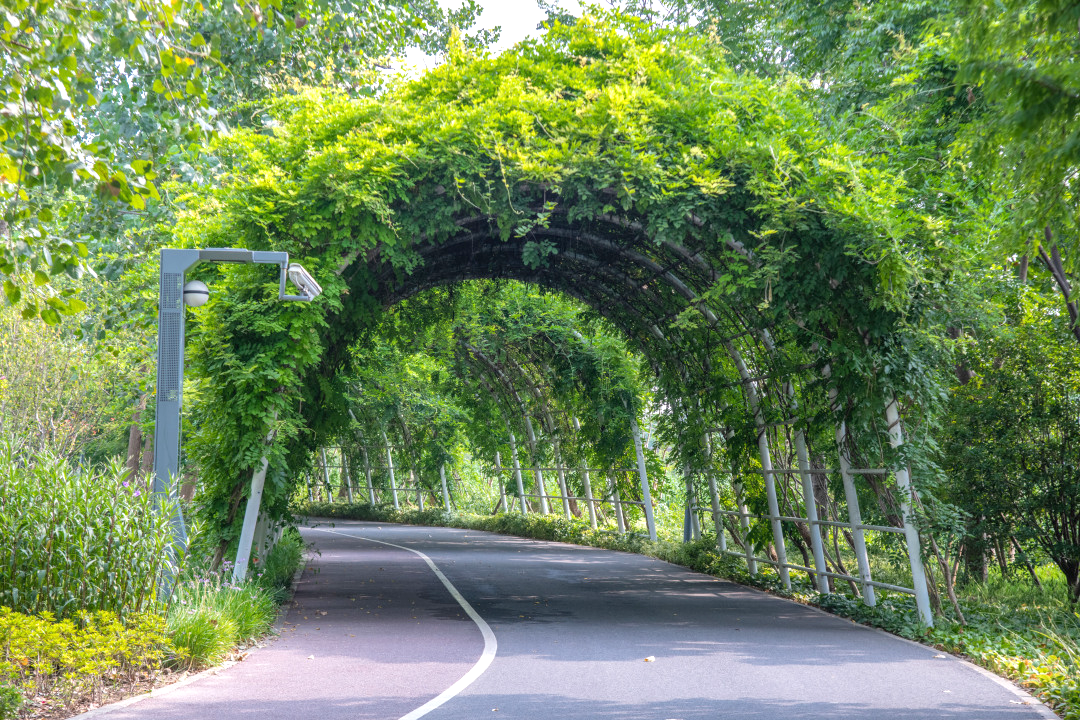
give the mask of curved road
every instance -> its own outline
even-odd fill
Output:
[[[797,604],[641,556],[463,530],[337,521],[302,530],[320,551],[300,581],[280,639],[228,669],[181,688],[108,713],[110,720],[232,718],[342,720],[417,718],[419,709],[476,667],[484,671],[459,693],[422,716],[431,720],[590,718],[629,720],[700,720],[756,718],[1018,720],[1056,717],[1017,689],[955,658]],[[489,667],[477,666],[486,646],[479,627],[421,556],[374,540],[424,552],[494,633],[498,650]]]

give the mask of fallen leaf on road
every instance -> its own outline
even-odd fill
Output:
[[[644,662],[653,662],[655,661],[655,657],[653,656],[649,656],[644,659]]]
[[[938,654],[933,657],[937,658],[946,658],[947,656],[943,654]]]

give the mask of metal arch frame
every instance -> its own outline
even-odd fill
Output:
[[[534,372],[540,370],[537,357],[528,348],[520,349],[525,357],[521,362],[515,357],[520,350],[516,348],[506,348],[506,360],[528,388],[542,412],[542,417],[551,435],[556,459],[555,471],[558,477],[564,516],[569,520],[570,514],[568,493],[565,478],[566,467],[561,460],[561,443],[558,437],[560,429],[540,391],[539,380],[531,376],[526,365],[532,366]],[[651,541],[656,542],[657,534],[651,499],[651,495],[639,428],[635,417],[631,414],[630,421],[631,434],[635,448],[636,468],[639,478],[647,530]],[[554,347],[554,341],[544,333],[544,338]],[[580,334],[575,331],[577,338],[583,340]],[[591,496],[591,491],[586,491],[586,497]],[[541,500],[547,494],[545,487]],[[535,468],[535,472],[539,473],[540,468]]]
[[[559,497],[549,496],[542,482],[541,468],[538,464],[535,434],[533,434],[526,406],[506,371],[484,353],[459,338],[459,347],[464,350],[466,363],[481,372],[476,374],[477,379],[485,386],[497,405],[502,405],[497,394],[483,375],[483,369],[495,376],[508,394],[512,394],[526,423],[534,466],[530,468],[538,480],[538,497],[545,509],[549,498],[562,500],[564,514],[569,515],[569,500],[583,498],[571,498],[566,488],[564,475],[566,468],[561,461],[557,461],[554,471],[559,475],[560,493]],[[630,422],[636,457],[636,470],[641,486],[643,501],[623,501],[616,496],[614,503],[640,504],[643,508],[649,539],[657,541],[657,535],[647,472],[645,464],[640,432],[635,418],[631,417]],[[518,460],[515,438],[509,424],[509,419],[504,417],[509,435],[512,460],[522,512],[526,512],[524,491],[521,481],[521,467]],[[526,368],[508,353],[508,358],[513,364],[514,373],[523,380],[539,403],[539,389],[528,375]],[[587,469],[585,483],[586,495],[584,499],[589,505],[591,523],[595,525],[594,501],[587,475]],[[550,431],[554,429],[555,420],[551,417],[549,409],[544,409],[545,418]],[[529,364],[536,365],[536,359],[527,353]],[[577,427],[577,418],[573,422]]]
[[[568,244],[568,248],[556,256],[555,262],[565,269],[562,259],[567,258],[590,265],[586,283],[599,271],[612,275],[639,295],[660,277],[664,277],[666,286],[676,294],[695,303],[697,295],[686,282],[672,274],[675,268],[688,262],[702,270],[707,277],[715,276],[715,269],[705,266],[699,251],[693,253],[671,243],[661,243],[663,247],[679,258],[665,268],[629,246],[624,246],[590,232],[559,228],[532,231],[531,235],[538,237],[552,237]],[[384,272],[379,279],[384,284],[390,283],[399,286],[384,299],[390,303],[434,285],[475,277],[497,277],[490,272],[483,272],[478,266],[484,262],[480,255],[487,255],[489,270],[495,255],[504,254],[512,258],[518,255],[517,245],[491,241],[490,231],[462,234],[441,244],[432,244],[416,253],[422,259],[448,253],[459,255],[458,249],[468,246],[468,259],[462,258],[463,263],[478,265],[473,271],[429,274],[423,283],[403,287],[400,275],[391,280]],[[632,302],[627,297],[614,297],[615,302],[629,308],[642,303],[656,318],[652,325],[665,324],[670,318],[687,308],[681,305],[667,312],[655,310],[668,304],[655,295],[650,301]],[[629,259],[635,266],[653,273],[651,278],[634,278],[610,262],[616,258]],[[569,291],[567,282],[545,281],[539,277],[552,268],[546,267],[537,269],[518,268],[537,281],[565,292]],[[604,257],[590,258],[578,252],[585,246],[602,249],[612,255],[606,262]],[[529,281],[522,273],[514,273],[509,264],[502,264],[500,275]],[[714,332],[719,326],[719,319],[714,314],[709,320],[709,329]],[[475,216],[458,224],[465,225],[488,219]],[[488,239],[487,243],[478,248],[477,240]],[[649,331],[658,336],[660,331]],[[579,276],[575,282],[582,283]],[[576,245],[575,240],[584,242]]]
[[[505,412],[503,417],[507,432],[516,485],[522,514],[527,513],[525,494],[520,464],[518,459],[516,439],[510,424],[509,418]],[[488,381],[482,372],[478,372],[481,368],[486,366],[469,350],[462,348],[464,361],[467,366],[471,366],[474,370],[474,376],[486,389],[497,407],[502,406],[500,411],[505,411],[510,401],[500,396]],[[501,378],[499,384],[503,384]]]
[[[394,272],[376,272],[376,284],[382,287],[383,301],[399,300],[426,288],[470,278],[506,277],[547,286],[582,300],[632,336],[653,336],[669,353],[681,348],[708,349],[710,337],[716,337],[739,372],[739,382],[751,402],[766,486],[773,485],[775,473],[796,472],[804,481],[803,502],[809,502],[805,481],[811,471],[805,449],[805,436],[800,434],[792,440],[799,467],[798,471],[772,468],[764,407],[765,403],[790,416],[792,396],[777,383],[770,392],[767,386],[788,377],[782,366],[762,367],[758,358],[750,361],[763,371],[754,376],[734,341],[755,356],[780,354],[775,345],[758,337],[762,326],[741,315],[736,308],[726,307],[732,316],[702,300],[697,290],[718,270],[700,250],[664,241],[642,254],[644,239],[641,223],[614,217],[598,218],[631,240],[627,244],[590,230],[562,225],[530,231],[529,238],[550,238],[559,242],[561,252],[552,259],[552,266],[528,268],[521,264],[519,243],[495,242],[489,216],[474,216],[457,220],[458,227],[468,230],[483,222],[490,225],[429,242],[415,254],[421,261],[442,255],[437,271],[428,269],[408,278]],[[673,295],[688,301],[675,312],[695,307],[705,319],[705,335],[676,332],[668,338]],[[902,509],[915,587],[904,591],[915,593],[922,619],[932,625],[932,618],[924,607],[917,531],[908,522],[909,506]],[[788,566],[816,574],[820,586],[824,577],[837,575],[824,570],[821,554],[815,547],[815,569],[789,565],[784,557],[774,563],[784,577]],[[769,516],[778,553],[782,553],[781,517],[776,499],[770,498]],[[724,244],[752,265],[756,259],[743,245],[729,241]],[[873,602],[872,588],[875,584],[860,566],[860,577],[868,602]],[[898,482],[907,494],[908,472],[903,468],[896,473]],[[631,290],[627,296],[613,293],[610,280]],[[889,416],[890,441],[902,441],[892,429],[900,426]],[[800,519],[813,527],[834,524],[812,518]],[[655,259],[658,251],[674,257],[671,263]],[[739,331],[729,334],[719,330],[723,327]],[[861,529],[861,523],[851,522],[852,529]],[[846,475],[857,475],[860,471],[849,469]],[[647,277],[634,277],[639,272],[649,273]],[[893,404],[886,414],[897,413]],[[678,354],[667,362],[679,362]],[[498,263],[502,256],[511,262]],[[667,292],[655,294],[662,286]]]

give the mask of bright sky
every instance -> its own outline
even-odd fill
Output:
[[[527,36],[538,36],[537,25],[545,19],[544,13],[538,8],[535,0],[478,0],[478,4],[484,9],[478,20],[478,26],[487,30],[498,26],[502,28],[500,41],[492,47],[492,52],[496,54],[512,46]],[[428,69],[436,64],[437,59],[425,55],[417,49],[410,49],[403,64],[403,68]],[[460,0],[438,0],[440,6],[447,8],[456,8],[461,6]],[[577,6],[577,2],[562,2],[563,7]]]

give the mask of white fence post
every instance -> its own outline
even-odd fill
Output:
[[[642,495],[644,512],[649,536],[651,541],[657,541],[657,534],[652,504],[651,493],[644,456],[640,429],[635,416],[631,415],[631,427],[635,448],[635,452]]]
[[[918,611],[923,622],[932,628],[934,622],[929,600],[929,594],[921,557],[921,547],[918,529],[914,526],[911,505],[913,493],[910,481],[909,467],[905,466],[894,471],[899,492],[904,534],[907,541],[909,560]],[[903,444],[902,430],[895,396],[886,404],[886,420],[888,427],[890,445],[895,449]]]
[[[451,509],[450,504],[450,498],[447,485],[445,473],[445,465],[440,465],[440,476],[441,486],[444,503],[444,508],[448,513]]]
[[[516,439],[512,431],[509,436],[512,459],[513,470],[520,502],[520,506],[522,514],[527,514],[527,509],[526,500],[524,490],[520,464],[517,451]]]
[[[382,434],[385,447],[386,456],[393,501],[394,509],[399,510],[400,508],[395,475],[391,451],[387,436],[383,429]]]

